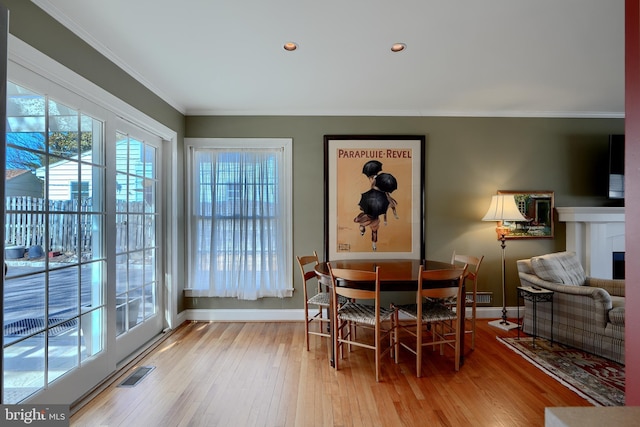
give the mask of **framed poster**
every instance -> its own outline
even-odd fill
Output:
[[[554,192],[550,191],[498,191],[498,194],[513,194],[515,202],[520,212],[527,220],[510,222],[505,220],[497,226],[504,226],[508,231],[505,235],[505,239],[546,238],[554,238]]]
[[[424,255],[424,136],[341,136],[324,136],[325,184],[325,260],[356,259],[421,259]]]

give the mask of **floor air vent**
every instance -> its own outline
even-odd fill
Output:
[[[117,387],[134,387],[155,368],[152,366],[142,366],[137,369],[122,382]]]

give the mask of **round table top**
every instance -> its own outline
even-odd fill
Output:
[[[427,270],[446,269],[455,268],[452,264],[445,262],[430,260],[402,259],[348,259],[344,260],[329,261],[332,267],[337,268],[345,268],[369,271],[373,271],[376,267],[380,267],[380,283],[381,291],[415,291],[417,288],[419,267],[422,263]],[[327,262],[321,262],[314,268],[317,274],[326,280],[330,280]]]

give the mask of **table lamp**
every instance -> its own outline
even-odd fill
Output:
[[[502,255],[502,299],[503,303],[502,312],[502,318],[488,323],[492,326],[507,330],[513,329],[518,327],[518,325],[507,321],[506,298],[505,254],[507,229],[502,222],[505,221],[526,221],[526,219],[519,210],[515,202],[513,194],[500,194],[493,195],[489,209],[482,219],[484,221],[495,221],[500,222],[496,228],[501,243]]]

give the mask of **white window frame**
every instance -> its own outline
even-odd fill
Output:
[[[282,207],[285,214],[285,251],[283,255],[288,261],[293,259],[293,226],[292,222],[293,216],[292,208],[293,204],[292,197],[292,140],[285,138],[185,138],[186,179],[187,185],[187,207],[186,211],[187,219],[187,229],[185,233],[187,237],[187,258],[191,257],[192,247],[191,231],[193,214],[192,207],[193,199],[192,195],[194,190],[192,179],[194,169],[192,153],[193,149],[216,148],[236,149],[243,148],[279,148],[283,150],[284,156],[284,166],[279,183],[283,188],[285,196]],[[191,297],[199,296],[192,284],[192,277],[191,264],[187,263],[188,267],[186,272],[185,297]],[[293,289],[292,262],[286,262],[285,283],[288,288],[287,297],[293,296]]]

